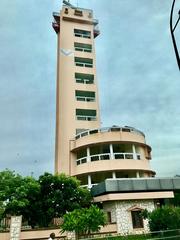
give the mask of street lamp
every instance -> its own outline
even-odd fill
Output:
[[[177,46],[176,44],[175,35],[174,37],[174,32],[180,19],[180,11],[179,9],[178,15],[179,15],[177,20],[174,26],[173,25],[173,13],[175,2],[175,0],[173,0],[171,11],[170,16],[170,30],[172,38],[173,45],[176,57],[177,63],[180,71],[180,59]]]

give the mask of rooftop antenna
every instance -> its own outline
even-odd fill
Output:
[[[65,1],[67,0],[63,0],[63,4],[72,8],[75,9],[76,7],[71,4],[70,1],[70,0]]]

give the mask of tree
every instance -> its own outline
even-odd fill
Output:
[[[64,174],[59,174],[53,175],[49,173],[45,173],[45,174],[39,177],[39,182],[41,189],[39,205],[39,209],[42,209],[39,213],[39,218],[38,222],[40,226],[48,226],[53,218],[62,217],[66,213],[82,207],[89,207],[92,201],[92,197],[89,191],[80,187],[80,182],[76,178],[68,176]]]
[[[0,202],[0,221],[3,219],[5,208],[4,204],[1,200]]]
[[[89,207],[91,203],[92,197],[89,191],[80,187],[80,182],[76,179],[72,177],[66,176],[65,174],[53,175],[49,173],[45,173],[44,175],[40,176],[38,180],[31,177],[23,177],[13,171],[7,170],[0,172],[0,218],[9,215],[22,215],[24,221],[27,221],[29,225],[33,228],[37,225],[41,227],[46,227],[50,225],[53,218],[62,217],[67,211],[69,212],[82,207]]]
[[[179,191],[175,191],[174,194],[174,198],[170,199],[170,203],[174,205],[175,206],[179,206],[180,208],[180,192]]]
[[[32,227],[33,225],[31,219],[35,218],[32,216],[33,200],[36,201],[36,199],[40,192],[40,186],[38,182],[34,178],[30,177],[26,177],[24,178],[18,174],[17,175],[14,171],[6,170],[1,172],[0,173],[0,199],[2,211],[2,218],[7,216],[8,215],[23,215],[23,219],[28,221]]]
[[[157,231],[175,229],[179,229],[180,227],[180,207],[175,207],[163,206],[162,208],[158,208],[149,213],[148,212],[147,218],[148,216],[150,229],[152,231]]]
[[[89,208],[76,209],[73,211],[64,215],[63,219],[63,223],[61,226],[61,232],[70,231],[75,231],[76,235],[76,239],[81,234],[85,235],[86,233],[88,235],[93,232],[97,232],[100,230],[101,226],[104,226],[106,222],[106,217],[103,211],[94,205],[90,205],[92,206],[88,209]]]

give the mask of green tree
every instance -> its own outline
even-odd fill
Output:
[[[164,206],[165,207],[155,209],[146,216],[148,216],[150,229],[152,231],[157,231],[173,229],[179,229],[180,227],[180,207],[176,207]]]
[[[0,202],[0,221],[3,219],[5,208],[4,204],[1,200]]]
[[[3,207],[2,210],[2,218],[7,216],[5,215],[23,215],[23,219],[28,221],[31,226],[35,226],[32,223],[32,219],[34,219],[34,216],[32,211],[33,207],[33,199],[36,203],[37,197],[40,193],[40,186],[38,182],[34,178],[30,177],[23,177],[13,171],[7,170],[4,171],[0,172],[0,201],[2,202],[1,206]]]
[[[170,204],[173,204],[175,206],[179,206],[180,208],[180,192],[179,191],[175,191],[174,194],[174,198],[170,199]]]
[[[106,222],[106,216],[102,210],[97,207],[93,205],[90,205],[92,206],[88,209],[89,208],[76,209],[73,211],[64,215],[63,219],[63,223],[61,226],[61,232],[70,231],[75,231],[76,235],[76,239],[81,234],[85,235],[86,233],[88,235],[93,232],[97,232],[100,230],[101,226],[104,226]]]
[[[38,222],[40,226],[48,226],[53,218],[58,217],[62,217],[67,211],[69,212],[82,207],[89,207],[92,201],[92,197],[89,191],[80,187],[80,182],[76,178],[68,176],[64,174],[59,174],[53,175],[49,173],[45,173],[45,174],[39,177],[39,181],[41,189],[39,205],[40,210],[38,214],[39,218]]]
[[[92,197],[89,191],[80,187],[80,183],[77,179],[61,174],[53,175],[49,173],[45,173],[44,175],[40,176],[38,180],[31,177],[23,177],[13,171],[7,170],[0,172],[0,219],[8,215],[22,215],[24,221],[28,221],[28,224],[33,228],[37,225],[41,227],[45,227],[49,226],[53,218],[58,217],[62,217],[67,211],[69,212],[82,207],[89,207],[91,203]]]

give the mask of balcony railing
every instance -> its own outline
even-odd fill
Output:
[[[98,133],[111,132],[129,132],[141,135],[141,136],[145,137],[144,133],[134,128],[130,127],[107,127],[105,128],[100,128],[88,130],[80,133],[75,136],[75,139],[78,139],[85,136]]]
[[[114,157],[115,158],[111,159],[111,154],[109,153],[104,153],[102,154],[91,155],[90,154],[89,159],[90,162],[104,160],[111,160],[118,159],[116,160],[127,159],[125,160],[129,159],[140,160],[141,158],[140,154],[136,153],[135,156],[136,159],[134,159],[134,154],[132,153],[113,153]],[[87,157],[80,158],[76,160],[76,164],[78,165],[89,162],[87,161],[88,157],[86,156]]]
[[[93,102],[95,101],[95,97],[86,97],[80,96],[76,96],[76,100],[79,101]]]
[[[133,159],[134,157],[133,153],[114,153],[114,158],[117,159]],[[139,161],[140,159],[140,154],[136,154],[136,157]]]
[[[85,34],[81,33],[74,33],[74,36],[77,37],[87,38],[90,39],[92,37],[90,36],[92,35],[88,34],[83,33]]]
[[[82,120],[91,121],[95,121],[96,120],[96,116],[88,116],[78,115],[76,116],[77,120]]]
[[[94,66],[92,65],[94,64],[90,63],[76,62],[75,63],[76,66],[87,67],[92,68]]]
[[[75,47],[75,50],[78,51],[87,52],[91,53],[92,51],[92,49],[88,48],[79,47]]]
[[[93,84],[93,80],[87,79],[76,78],[76,83],[90,84]]]
[[[90,157],[91,163],[93,161],[106,160],[110,160],[110,153],[104,153],[106,154],[101,154],[91,155]]]

